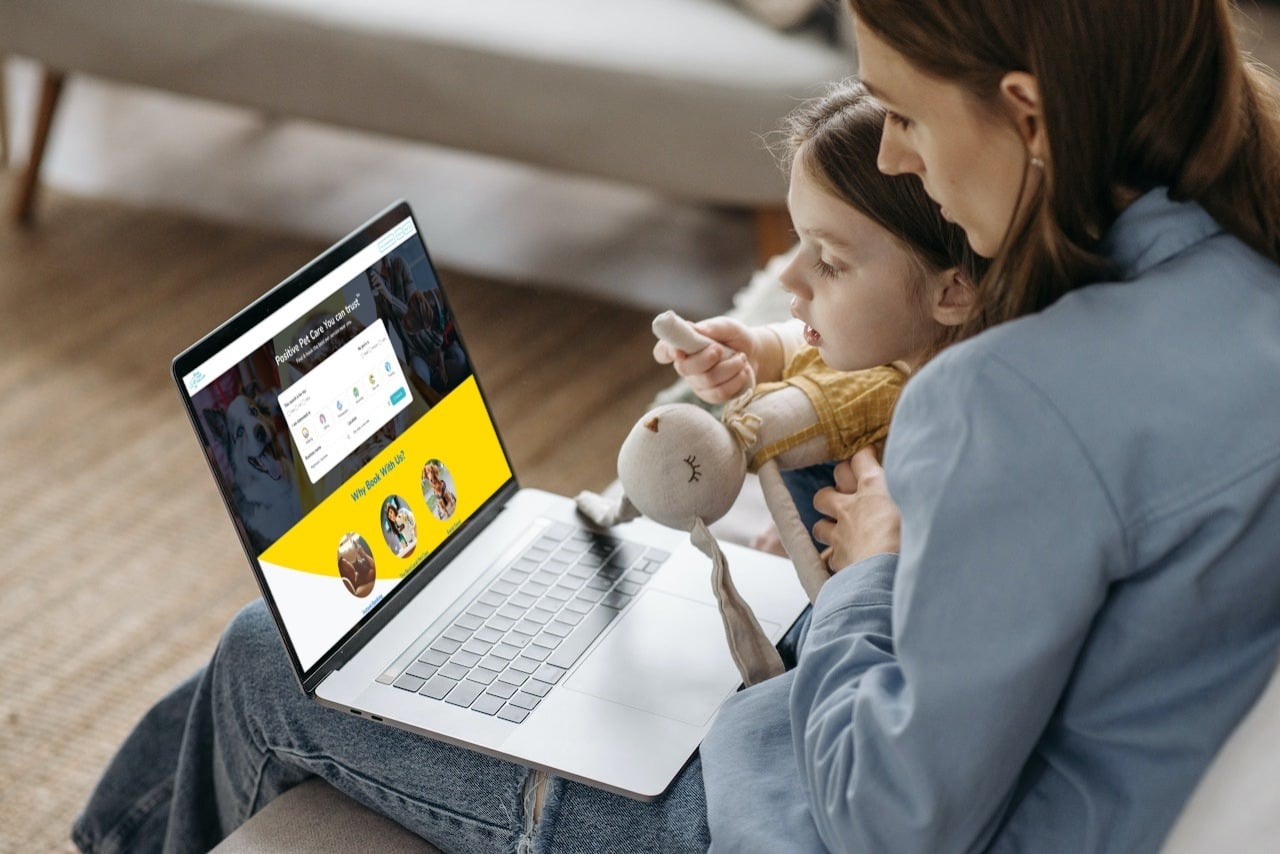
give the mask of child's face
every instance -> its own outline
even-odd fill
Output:
[[[891,234],[856,209],[828,192],[800,161],[793,167],[788,200],[791,217],[800,242],[799,252],[779,277],[783,286],[792,296],[791,313],[806,323],[805,341],[818,348],[825,362],[839,370],[860,370],[902,360],[915,365],[933,340],[937,328],[925,300],[925,289],[917,280],[922,274],[913,260]]]

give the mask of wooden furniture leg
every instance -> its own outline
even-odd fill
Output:
[[[796,241],[789,214],[784,207],[764,207],[754,211],[757,266],[763,268],[769,259],[790,249]]]
[[[45,70],[42,76],[35,125],[27,163],[18,181],[11,209],[11,217],[15,223],[26,224],[31,221],[38,182],[40,166],[44,154],[53,117],[65,80],[65,73],[61,71]]]
[[[6,57],[0,53],[0,168],[7,168],[9,160],[9,138],[8,129],[7,92]]]

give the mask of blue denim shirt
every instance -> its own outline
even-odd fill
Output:
[[[888,484],[902,514],[902,554],[875,556],[838,573],[821,591],[797,669],[731,697],[702,749],[713,849],[728,851],[1155,851],[1211,757],[1262,690],[1280,645],[1280,268],[1227,234],[1198,205],[1173,202],[1159,189],[1135,201],[1117,220],[1102,244],[1123,280],[1080,288],[1038,314],[1001,325],[942,353],[908,384],[895,415],[885,458]]]

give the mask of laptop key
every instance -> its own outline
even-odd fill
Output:
[[[461,680],[466,674],[469,669],[451,661],[442,667],[439,672],[439,674],[452,680]]]
[[[519,692],[508,701],[510,705],[530,711],[536,708],[541,698],[523,690]]]
[[[483,693],[485,686],[479,683],[470,680],[459,683],[445,698],[446,702],[457,706],[468,707]]]
[[[541,662],[545,660],[551,652],[549,648],[532,644],[526,648],[522,657],[524,659],[531,659],[536,662]]]
[[[520,592],[512,596],[509,603],[523,609],[527,609],[537,601],[536,597],[528,593]]]
[[[532,620],[540,626],[544,625],[552,619],[555,615],[555,611],[540,607],[535,607],[528,612],[527,619]]]
[[[406,673],[394,681],[394,686],[408,691],[415,692],[420,689],[426,680]]]
[[[425,681],[436,674],[438,667],[421,661],[416,661],[407,668],[405,672],[407,675],[418,678]],[[410,689],[416,691],[421,684]]]
[[[498,642],[503,637],[503,633],[489,626],[484,626],[475,633],[474,639],[480,641],[492,644]]]
[[[532,644],[535,646],[541,647],[548,650],[553,649],[560,643],[565,635],[559,635],[544,631],[539,635],[533,639]],[[530,650],[526,650],[527,655]]]
[[[451,662],[468,669],[474,668],[483,657],[479,654],[467,651],[465,648],[455,653],[451,658]]]
[[[476,638],[473,638],[464,644],[461,651],[473,654],[477,656],[482,656],[488,653],[492,647],[494,643],[481,640]],[[454,660],[457,660],[457,653],[454,653]]]
[[[545,696],[553,686],[534,679],[530,679],[523,689],[526,692],[540,698]]]
[[[479,629],[483,623],[483,619],[480,616],[468,613],[464,613],[455,620],[455,624],[472,631]]]
[[[471,706],[472,709],[487,715],[494,715],[504,704],[504,698],[487,693],[477,698]]]
[[[504,683],[511,686],[518,687],[524,683],[529,678],[529,674],[516,669],[508,669],[499,676],[495,684]]]
[[[506,668],[509,662],[491,654],[480,661],[478,667],[495,672],[501,672]]]
[[[517,724],[522,722],[528,715],[528,711],[520,708],[514,707],[507,703],[497,714],[497,717]]]
[[[566,671],[564,669],[551,664],[544,664],[533,674],[533,678],[546,683],[553,684],[559,681]]]
[[[547,660],[550,664],[566,669],[572,666],[587,648],[611,623],[618,615],[618,611],[612,608],[601,606],[589,613],[585,618]]]
[[[584,598],[580,595],[565,605],[565,611],[574,613],[580,616],[585,614],[593,609],[594,604],[591,600]]]
[[[487,689],[487,693],[503,700],[509,699],[518,690],[518,686],[510,683],[499,680],[491,684]]]
[[[532,673],[538,668],[539,662],[543,659],[537,659],[527,656],[522,656],[510,664],[510,669],[526,675]]]
[[[558,615],[557,618],[547,625],[545,632],[549,633],[559,638],[565,637],[570,634],[573,628],[573,624],[563,621],[563,615]]]
[[[464,643],[471,637],[472,631],[455,624],[446,629],[442,634],[443,638]]]
[[[520,619],[524,614],[524,610],[512,604],[508,603],[500,608],[497,613],[500,617],[516,620]]]
[[[419,661],[437,667],[443,665],[449,658],[449,654],[441,650],[433,649],[427,649],[423,654],[419,656]]]
[[[505,600],[505,596],[497,591],[490,589],[480,596],[477,601],[483,604],[495,607],[501,606]]]
[[[486,625],[495,629],[501,632],[506,632],[515,624],[515,620],[506,617],[495,615],[488,620]]]
[[[642,585],[633,581],[624,579],[618,583],[616,590],[626,595],[631,596],[635,595],[640,590]]]
[[[431,644],[431,649],[450,655],[458,650],[462,646],[459,642],[445,638],[440,638]]]
[[[438,674],[421,687],[418,693],[436,699],[442,699],[459,683],[440,674]]]
[[[483,685],[488,685],[493,682],[497,675],[497,672],[477,667],[467,674],[467,680],[479,683]]]
[[[622,591],[615,589],[606,594],[600,603],[604,606],[611,608],[622,609],[631,600],[632,596]]]

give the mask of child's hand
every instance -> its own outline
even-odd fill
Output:
[[[694,324],[698,331],[712,339],[713,343],[696,353],[689,355],[664,341],[656,342],[653,352],[655,360],[662,364],[672,364],[678,374],[683,377],[697,396],[708,403],[717,404],[726,402],[747,389],[753,380],[756,359],[760,347],[757,331],[731,318],[720,316]]]
[[[819,521],[813,528],[813,536],[830,547],[823,553],[833,573],[876,554],[899,552],[900,546],[900,512],[888,492],[883,469],[877,461],[874,449],[869,447],[860,451],[850,460],[838,464],[834,470],[836,485],[818,491],[814,498],[814,508],[829,518]]]

